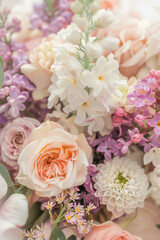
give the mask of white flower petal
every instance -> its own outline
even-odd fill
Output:
[[[28,205],[26,197],[22,194],[14,194],[10,196],[2,206],[0,210],[0,218],[1,218],[5,221],[7,221],[15,226],[15,227],[19,226],[23,226],[25,223],[28,217]]]
[[[0,177],[0,199],[1,199],[6,195],[8,188],[8,186],[5,180],[2,176],[1,174]]]

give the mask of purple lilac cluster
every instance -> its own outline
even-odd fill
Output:
[[[128,104],[132,106],[131,111],[127,112],[122,108],[117,108],[112,116],[112,123],[114,127],[113,131],[108,135],[104,136],[98,135],[91,145],[95,150],[96,153],[102,153],[107,161],[111,160],[113,156],[118,156],[120,157],[127,153],[128,149],[131,144],[138,144],[144,148],[144,152],[148,152],[151,148],[156,147],[160,147],[160,143],[159,139],[160,135],[160,71],[151,70],[149,75],[142,79],[139,83],[135,85],[133,93],[127,95]]]
[[[148,152],[151,148],[156,147],[160,147],[160,143],[159,139],[160,135],[160,71],[152,70],[151,70],[149,75],[147,75],[144,79],[143,77],[139,83],[135,85],[135,89],[132,93],[127,96],[129,104],[134,106],[133,107],[133,121],[143,136],[141,140],[139,142],[140,145],[144,147],[144,152]]]
[[[0,91],[1,104],[0,107],[0,124],[5,124],[8,120],[13,119],[20,115],[20,112],[25,110],[25,106],[24,104],[29,97],[29,92],[33,91],[34,87],[28,80],[26,76],[22,75],[20,71],[20,67],[24,64],[28,62],[28,59],[25,54],[26,49],[24,44],[16,42],[12,40],[12,35],[17,32],[21,31],[21,23],[19,19],[13,18],[11,22],[8,21],[8,17],[10,12],[7,8],[0,12],[0,51],[4,66],[4,82],[3,87]]]
[[[72,1],[73,0],[61,0],[57,1],[58,0],[52,2],[54,3],[52,5],[53,9],[49,9],[47,2],[48,1],[44,1],[43,3],[34,6],[34,11],[32,14],[30,19],[31,25],[30,30],[38,29],[45,35],[43,36],[47,36],[52,33],[56,33],[62,28],[64,28],[68,26],[71,22],[72,16],[73,14],[71,10],[70,9],[70,5]]]

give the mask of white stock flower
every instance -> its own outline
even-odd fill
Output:
[[[75,13],[80,13],[82,10],[83,6],[81,2],[77,0],[78,1],[73,1],[71,5],[71,10]]]
[[[115,17],[113,13],[109,10],[106,11],[105,9],[100,9],[93,17],[93,22],[95,22],[98,27],[104,28],[111,24],[115,19]]]
[[[74,44],[78,44],[80,43],[81,35],[81,31],[75,23],[71,23],[66,29],[63,29],[59,31],[57,35],[63,39],[64,41]]]
[[[101,199],[101,204],[106,205],[108,211],[111,211],[115,217],[119,217],[125,213],[129,214],[135,211],[136,207],[143,207],[144,201],[148,194],[148,181],[147,177],[144,172],[144,169],[139,166],[138,163],[129,159],[124,157],[122,158],[115,157],[112,161],[106,162],[103,164],[99,164],[98,167],[99,172],[94,178],[95,183],[94,187],[96,188],[96,196]]]
[[[97,116],[102,115],[105,111],[104,107],[103,106],[100,101],[99,101],[91,95],[88,95],[87,91],[86,94],[86,99],[78,98],[71,104],[66,106],[63,110],[67,113],[74,112],[72,111],[77,111],[75,119],[75,123],[79,125],[83,125],[83,123],[87,121],[90,122],[91,119],[95,119]]]
[[[112,54],[110,54],[106,60],[106,58],[102,56],[97,60],[96,64],[91,71],[85,70],[82,74],[82,82],[88,87],[94,88],[93,89],[93,95],[96,96],[100,96],[98,95],[105,97],[107,96],[107,101],[111,101],[112,95],[118,95],[120,94],[119,87],[124,84],[124,80],[121,80],[118,68],[119,66],[119,62],[114,59]]]
[[[152,162],[155,167],[159,164],[160,164],[160,156],[159,158],[160,154],[160,148],[158,147],[153,147],[155,148],[151,148],[149,152],[145,153],[143,160],[145,165],[146,165]]]
[[[91,58],[100,58],[98,57],[102,56],[103,50],[102,51],[102,46],[97,42],[90,42],[86,44],[85,51],[88,57]]]
[[[89,22],[87,18],[85,17],[80,16],[79,14],[75,14],[72,19],[72,21],[76,24],[77,24],[78,27],[84,32],[86,32],[87,31],[89,26]]]
[[[54,74],[51,80],[54,83],[49,87],[48,91],[50,92],[50,96],[48,99],[48,106],[49,108],[53,107],[54,103],[56,102],[57,98],[61,100],[62,101],[65,99],[70,102],[74,102],[77,98],[78,97],[84,98],[85,96],[86,90],[83,88],[85,87],[80,78],[82,69],[82,67],[80,63],[76,57],[70,55],[65,52],[64,54],[59,52],[57,59],[55,56],[55,62],[52,67],[54,71]]]
[[[150,189],[148,190],[150,190],[150,194],[152,198],[159,207],[160,205],[160,165],[156,165],[158,166],[150,173],[149,174],[149,178],[151,185]]]
[[[101,5],[100,7],[101,3],[101,0],[94,0],[91,5],[91,12],[94,13],[96,12],[100,9]]]

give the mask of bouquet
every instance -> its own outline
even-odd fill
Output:
[[[154,6],[152,18],[143,15],[141,11],[132,8],[132,1],[122,0],[54,0],[28,1],[9,2],[10,9],[6,7],[7,2],[2,2],[0,9],[0,226],[0,239],[7,240],[140,240],[159,240],[160,232],[160,71],[160,20],[159,16],[160,5]]]

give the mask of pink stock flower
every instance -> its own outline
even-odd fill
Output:
[[[18,118],[7,124],[2,130],[0,134],[0,140],[1,144],[0,148],[1,152],[1,157],[2,161],[14,168],[17,168],[18,164],[17,165],[17,160],[20,153],[24,146],[25,141],[28,139],[31,132],[34,128],[39,126],[40,124],[40,122],[35,119],[26,117],[22,118]]]

